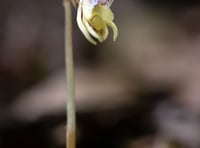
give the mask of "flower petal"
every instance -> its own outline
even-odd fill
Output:
[[[79,5],[77,15],[77,23],[80,29],[88,41],[95,45],[98,43],[92,38],[88,32],[88,30],[87,30],[85,25],[84,25],[82,21],[83,21],[82,18],[82,7],[83,6]]]
[[[109,7],[112,5],[113,1],[114,0],[98,0],[98,4],[101,4],[106,6]]]
[[[113,19],[114,21],[114,16],[110,8],[111,4],[112,4],[113,0],[80,0],[77,14],[77,22],[80,29],[88,41],[95,45],[97,44],[97,41],[94,39],[96,39],[100,42],[102,42],[107,38],[109,33],[108,30],[108,26],[112,28],[113,32],[113,41],[115,41],[118,35],[118,31],[117,26],[114,24]]]
[[[87,21],[85,17],[83,17],[83,23],[85,24],[86,28],[91,35],[95,38],[99,40],[101,40],[98,34],[94,29],[94,28],[90,26],[89,22]]]
[[[114,20],[114,16],[110,8],[102,5],[96,5],[93,10],[93,12],[99,13],[100,17],[101,15],[102,17],[105,21],[113,21]]]
[[[98,4],[98,0],[79,0],[81,1],[80,5],[82,5],[82,6],[83,11],[82,11],[84,18],[85,16],[88,20],[92,17],[92,13],[94,7],[96,7],[94,6]]]
[[[97,12],[96,14],[93,10],[94,14],[93,12],[93,16],[89,21],[90,25],[94,28],[94,30],[102,40],[103,41],[107,38],[108,34],[108,30],[106,22],[103,20],[102,16],[100,16]]]
[[[116,25],[111,21],[106,23],[108,24],[107,25],[112,28],[113,32],[113,41],[117,41],[116,40],[118,36],[118,29]]]
[[[117,39],[118,35],[118,30],[117,26],[113,23],[114,16],[110,8],[106,7],[107,6],[97,5],[93,10],[93,12],[99,13],[99,16],[100,14],[108,26],[112,28],[113,32],[113,41],[115,41]]]

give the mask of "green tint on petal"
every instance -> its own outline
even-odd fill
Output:
[[[114,17],[114,16],[110,8],[102,5],[96,5],[93,10],[93,12],[99,13],[100,16],[102,16],[103,20],[108,21],[113,21]]]
[[[91,25],[95,28],[95,30],[99,31],[103,29],[104,27],[105,29],[105,25],[106,26],[104,21],[101,16],[97,15],[94,15],[90,20]]]
[[[89,33],[91,35],[95,38],[99,39],[99,35],[98,34],[89,23],[87,19],[86,19],[84,16],[82,20],[85,25],[86,29]]]
[[[108,30],[107,26],[105,22],[102,18],[98,13],[93,13],[93,17],[89,20],[90,24],[94,29],[95,31],[98,35],[100,39],[99,41],[102,42],[107,38],[108,34]]]

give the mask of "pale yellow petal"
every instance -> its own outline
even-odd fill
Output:
[[[107,38],[109,33],[108,30],[107,25],[104,31],[103,38],[105,41]]]
[[[106,23],[102,18],[101,16],[94,12],[94,14],[92,18],[90,20],[90,24],[94,29],[94,30],[102,40],[99,42],[101,42],[107,38],[108,34],[108,29]]]
[[[108,24],[107,25],[112,28],[113,32],[113,41],[117,41],[116,40],[118,36],[118,29],[116,25],[111,21],[106,23]]]
[[[87,18],[83,17],[83,22],[85,26],[88,31],[93,37],[97,39],[101,42],[103,40],[96,31],[92,28],[88,22],[89,21],[85,19]]]
[[[77,11],[77,23],[80,29],[88,41],[95,45],[97,45],[97,43],[90,35],[87,29],[86,30],[86,26],[83,24],[82,20],[83,22],[82,17],[82,7],[80,4]]]
[[[100,16],[101,15],[107,25],[112,28],[113,32],[113,41],[115,41],[117,39],[118,35],[118,30],[117,26],[113,23],[114,17],[114,16],[110,8],[102,5],[98,5],[93,9],[93,13],[95,11],[97,14],[98,12]]]
[[[102,17],[105,21],[112,21],[114,18],[114,16],[110,8],[102,5],[96,5],[93,10],[93,12],[99,13],[100,17],[101,15]]]

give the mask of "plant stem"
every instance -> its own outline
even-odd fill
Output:
[[[70,0],[64,0],[65,14],[65,59],[67,84],[67,107],[66,105],[67,122],[66,139],[67,141],[66,148],[75,148],[76,146],[76,122],[75,97],[75,88],[74,71],[73,54],[72,35],[72,24],[71,7]]]

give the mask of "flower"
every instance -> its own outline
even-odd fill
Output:
[[[99,42],[103,42],[108,36],[108,26],[112,28],[113,32],[113,40],[114,42],[117,38],[118,34],[118,30],[116,26],[113,21],[114,20],[114,16],[110,8],[111,4],[112,4],[113,0],[80,0],[79,3],[77,14],[77,23],[80,29],[88,41],[95,45],[97,44],[97,40]]]

